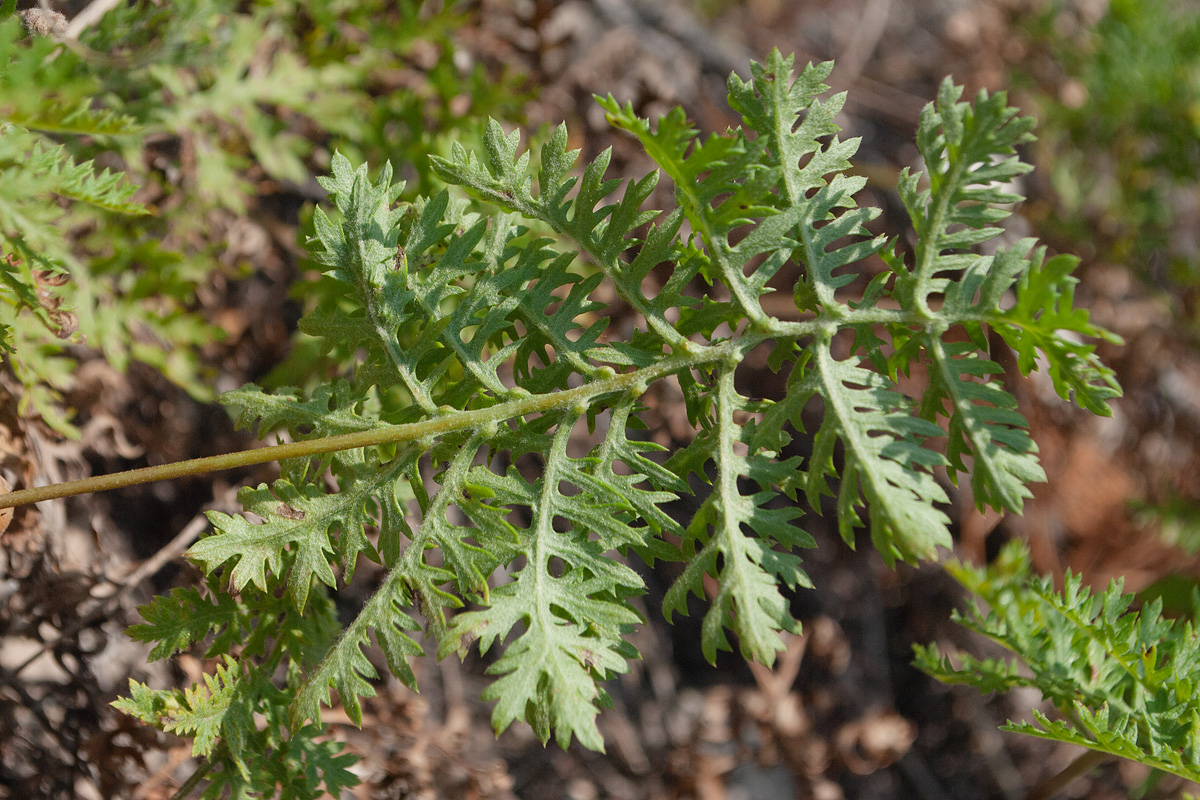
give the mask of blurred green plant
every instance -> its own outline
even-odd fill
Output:
[[[264,214],[255,197],[283,194],[309,200],[320,194],[311,175],[326,170],[333,147],[360,158],[409,164],[412,192],[433,190],[426,154],[448,152],[444,136],[476,140],[472,121],[479,113],[515,119],[526,96],[517,77],[491,74],[456,45],[455,32],[470,20],[463,3],[429,11],[422,2],[292,2],[245,4],[224,0],[184,0],[164,5],[145,0],[116,7],[75,41],[29,36],[8,6],[0,30],[0,334],[11,371],[24,387],[22,406],[68,435],[74,430],[59,402],[75,368],[67,346],[87,344],[122,370],[133,360],[150,364],[200,399],[214,396],[198,351],[223,333],[203,318],[196,293],[219,273],[236,278],[238,265],[222,264],[223,232],[234,218]],[[320,301],[320,287],[305,302]]]
[[[1152,502],[1141,500],[1134,501],[1131,505],[1134,523],[1143,528],[1153,526],[1160,538],[1168,544],[1178,548],[1190,556],[1200,552],[1200,512],[1195,501],[1175,493],[1169,493],[1163,499]]]
[[[32,410],[64,434],[74,430],[56,404],[57,392],[69,382],[73,361],[62,356],[68,342],[95,342],[113,362],[123,362],[137,345],[138,334],[161,337],[179,318],[163,308],[174,299],[167,293],[146,304],[134,292],[119,293],[115,274],[107,281],[103,264],[88,270],[87,230],[106,226],[120,230],[111,220],[113,215],[127,215],[125,247],[108,240],[108,261],[115,266],[122,255],[138,251],[141,259],[154,263],[173,258],[136,233],[148,210],[132,199],[135,190],[120,173],[96,169],[92,161],[79,160],[53,137],[109,142],[139,134],[141,129],[133,117],[90,105],[99,84],[86,74],[78,57],[47,37],[28,37],[21,22],[10,13],[0,24],[0,136],[0,322],[0,346],[15,377],[25,386],[21,411]],[[172,330],[172,340],[185,346],[198,340],[203,327]],[[140,351],[144,359],[167,367],[169,350]],[[190,371],[185,368],[177,377],[186,380]]]
[[[1195,288],[1200,281],[1200,43],[1200,4],[1193,0],[1112,0],[1097,18],[1090,17],[1096,5],[1054,0],[1021,21],[1031,38],[1035,54],[1022,60],[1013,79],[1027,91],[1038,109],[1040,140],[1035,149],[1035,164],[1051,183],[1057,200],[1041,224],[1047,235],[1060,237],[1102,259],[1130,265],[1144,279],[1177,295],[1189,321],[1197,315]]]
[[[1038,217],[1038,230],[1065,250],[1127,266],[1134,275],[1172,300],[1176,330],[1189,331],[1194,342],[1200,320],[1200,57],[1200,3],[1195,0],[1113,0],[1106,4],[1051,0],[1019,20],[1035,50],[1018,64],[1013,80],[1037,106],[1040,138],[1032,150],[1039,174],[1046,176],[1053,190],[1052,203],[1026,206]],[[1158,486],[1132,506],[1137,523],[1154,528],[1167,543],[1193,554],[1200,549],[1200,511],[1195,500],[1168,486]]]

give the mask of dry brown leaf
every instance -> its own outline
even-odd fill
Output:
[[[8,528],[12,520],[14,512],[13,507],[0,509],[0,534],[3,534]],[[11,484],[2,476],[0,476],[0,494],[6,494],[11,491]]]

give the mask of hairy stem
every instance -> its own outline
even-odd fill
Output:
[[[505,402],[485,409],[458,411],[418,422],[396,425],[384,425],[368,430],[188,460],[20,490],[0,495],[0,509],[154,482],[245,467],[293,458],[313,457],[329,453],[380,445],[417,441],[530,414],[565,408],[577,403],[590,403],[599,397],[646,385],[670,374],[739,356],[769,338],[800,339],[827,329],[829,321],[822,316],[797,322],[774,321],[768,331],[748,332],[734,340],[712,346],[696,346],[689,352],[672,356],[655,365],[591,382],[573,389],[542,394]],[[846,316],[842,324],[920,323],[914,314],[888,309],[863,309]]]
[[[516,417],[589,403],[602,396],[642,387],[669,374],[727,358],[730,354],[742,351],[741,343],[727,343],[718,347],[704,348],[701,352],[670,357],[657,364],[567,390],[547,393],[498,404],[489,408],[455,412],[434,418],[406,424],[382,426],[368,430],[149,467],[17,491],[0,495],[0,509],[54,499],[260,464],[279,460],[317,456],[328,453],[394,443],[413,442],[458,431],[473,429]]]

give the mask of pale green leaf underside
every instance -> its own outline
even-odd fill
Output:
[[[823,493],[836,495],[839,529],[849,543],[863,526],[887,561],[931,559],[952,542],[938,470],[970,474],[977,502],[1016,512],[1041,473],[1025,424],[985,348],[988,326],[1013,343],[1023,370],[1044,356],[1057,385],[1099,411],[1116,386],[1091,349],[1070,336],[1102,336],[1072,304],[1068,272],[1027,242],[986,258],[963,249],[994,234],[1010,197],[994,187],[1025,170],[1011,153],[1030,128],[996,95],[963,105],[949,82],[922,118],[918,141],[930,170],[930,189],[906,178],[901,191],[920,240],[911,260],[866,227],[879,211],[855,203],[862,180],[845,174],[858,143],[836,137],[841,96],[819,101],[831,65],[810,66],[794,77],[791,60],[775,52],[745,81],[730,79],[731,102],[747,127],[701,138],[679,110],[652,124],[610,99],[601,101],[613,123],[639,139],[661,170],[629,183],[606,178],[607,151],[578,172],[564,127],[543,143],[536,167],[515,133],[490,123],[481,153],[457,146],[433,167],[452,188],[431,198],[402,204],[388,165],[375,178],[337,154],[324,185],[336,210],[315,213],[314,257],[347,291],[343,308],[305,319],[302,329],[351,357],[338,381],[308,391],[244,389],[226,396],[239,424],[303,439],[331,435],[376,435],[372,444],[288,467],[276,485],[244,490],[243,501],[256,519],[214,515],[217,533],[194,546],[191,556],[234,588],[274,593],[300,611],[351,577],[360,555],[387,568],[380,589],[338,639],[320,645],[298,682],[291,712],[293,728],[318,717],[333,689],[356,722],[376,674],[365,652],[373,632],[394,674],[412,684],[418,622],[441,656],[477,645],[489,656],[495,728],[526,720],[541,739],[603,747],[595,717],[608,700],[602,685],[637,655],[624,637],[643,620],[630,600],[645,588],[630,559],[682,558],[688,562],[664,601],[666,614],[687,613],[689,596],[715,585],[700,643],[708,659],[728,647],[769,665],[799,624],[790,613],[788,591],[811,585],[796,552],[814,543],[799,525],[801,496],[819,509]],[[663,461],[636,433],[664,378],[681,389],[694,434]],[[750,350],[771,347],[771,366],[790,375],[783,397],[745,396],[739,366]],[[933,365],[928,402],[915,403],[900,391],[896,378],[917,360]],[[174,620],[166,608],[150,625],[170,651],[209,631]],[[798,276],[788,320],[767,313],[777,275]],[[806,412],[821,418],[809,459],[788,453]],[[643,208],[661,173],[674,184],[678,206],[665,213]],[[860,299],[846,291],[876,255],[886,268]],[[706,483],[685,513],[665,506]]]

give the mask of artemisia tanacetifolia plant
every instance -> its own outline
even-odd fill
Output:
[[[1120,389],[1087,340],[1109,336],[1073,305],[1073,257],[1047,255],[1028,238],[979,256],[971,248],[996,236],[1018,197],[1002,187],[1027,170],[1014,149],[1031,138],[1033,122],[985,91],[968,104],[949,80],[922,114],[917,141],[928,172],[901,175],[900,192],[917,234],[910,253],[865,227],[880,211],[855,204],[865,179],[846,174],[859,141],[841,141],[834,121],[845,96],[820,100],[832,63],[792,71],[792,59],[773,52],[747,82],[731,76],[728,98],[744,127],[701,138],[678,108],[653,125],[611,98],[599,100],[612,124],[638,138],[659,170],[629,183],[605,178],[607,150],[577,174],[565,127],[554,131],[535,160],[493,121],[481,153],[458,147],[432,165],[451,190],[403,204],[389,164],[374,178],[339,155],[323,184],[337,213],[316,212],[313,256],[343,285],[355,308],[306,317],[301,330],[358,355],[340,377],[308,393],[248,387],[222,396],[240,424],[296,439],[277,482],[241,490],[248,517],[211,513],[215,531],[188,551],[209,581],[155,600],[131,633],[161,659],[203,641],[217,671],[192,689],[160,691],[136,683],[118,706],[154,726],[193,737],[195,754],[207,758],[208,797],[282,791],[284,797],[312,797],[353,783],[346,756],[320,732],[321,711],[333,689],[355,723],[378,675],[365,653],[372,631],[392,673],[411,687],[420,629],[442,656],[498,650],[487,691],[497,732],[524,719],[541,739],[603,748],[595,717],[608,700],[603,684],[638,654],[623,637],[644,620],[629,600],[646,588],[627,560],[682,559],[687,565],[663,601],[666,616],[685,612],[708,574],[717,588],[704,615],[702,645],[708,659],[735,645],[745,657],[770,665],[799,624],[789,612],[788,590],[812,586],[796,552],[814,542],[797,524],[802,498],[817,509],[824,494],[835,494],[840,532],[849,544],[862,526],[888,564],[933,559],[952,543],[942,477],[968,477],[978,504],[1016,513],[1042,473],[1024,420],[988,353],[988,329],[1012,347],[1021,372],[1045,367],[1059,394],[1100,415]],[[695,437],[669,454],[638,436],[647,388],[662,379],[678,382]],[[361,556],[383,565],[387,575],[350,625],[339,627],[329,591],[351,580]],[[771,369],[787,374],[784,397],[749,397],[737,371],[749,352],[766,348]],[[784,455],[807,410],[821,414],[810,458]],[[785,275],[796,274],[792,310],[780,318],[763,302]],[[900,392],[897,379],[920,361],[930,380],[919,402]],[[676,207],[666,212],[642,209],[663,174],[674,184]],[[675,520],[663,505],[704,485],[689,519]],[[611,324],[613,296],[638,319],[628,337]],[[246,459],[275,459],[281,451],[264,448]],[[654,270],[662,288],[645,291]]]

